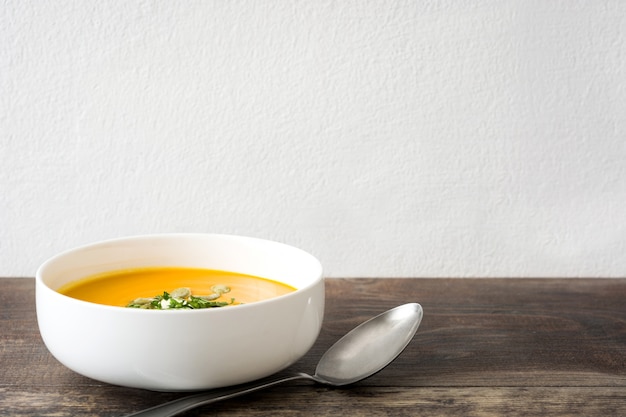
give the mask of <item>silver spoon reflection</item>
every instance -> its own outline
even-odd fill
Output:
[[[344,386],[364,379],[376,373],[388,365],[400,354],[413,338],[420,324],[423,314],[422,307],[416,303],[409,303],[391,309],[361,324],[348,333],[327,350],[318,363],[314,375],[299,373],[273,380],[262,380],[227,390],[211,391],[182,398],[135,413],[125,417],[170,417],[197,407],[246,394],[286,382],[302,379],[306,379],[330,386]]]

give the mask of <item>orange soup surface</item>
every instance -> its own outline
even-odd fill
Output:
[[[295,291],[295,288],[283,283],[259,277],[232,272],[206,269],[175,267],[150,267],[115,271],[89,276],[61,287],[57,292],[78,299],[99,304],[125,307],[133,300],[143,297],[150,298],[167,292],[171,292],[180,287],[188,287],[194,296],[205,296],[213,293],[212,286],[223,285],[230,287],[230,292],[222,295],[220,301],[230,301],[234,298],[234,304],[245,304],[272,298]]]

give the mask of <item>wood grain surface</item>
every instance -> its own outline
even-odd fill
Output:
[[[542,415],[549,416],[626,416],[626,279],[327,279],[327,301],[325,322],[318,341],[308,354],[287,371],[313,372],[318,359],[330,345],[357,324],[389,308],[408,302],[419,302],[424,307],[424,320],[413,341],[396,361],[376,375],[348,388],[334,389],[302,382],[277,387],[189,412],[185,416],[480,416]],[[160,393],[108,385],[77,375],[60,364],[48,353],[39,335],[34,306],[34,280],[30,278],[0,278],[0,414],[4,416],[120,416],[185,395],[180,393]]]

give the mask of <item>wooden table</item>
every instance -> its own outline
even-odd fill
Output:
[[[626,279],[328,279],[326,318],[320,337],[310,352],[291,369],[312,373],[319,357],[332,343],[360,322],[391,307],[413,301],[421,303],[425,312],[422,324],[411,344],[395,362],[378,374],[349,388],[333,389],[304,382],[281,386],[189,412],[187,416],[484,416],[538,415],[626,416]],[[158,393],[107,385],[78,375],[59,364],[47,351],[39,335],[34,308],[34,280],[30,278],[0,278],[0,358],[2,370],[0,385],[0,414],[10,416],[121,416],[184,395],[179,393]]]

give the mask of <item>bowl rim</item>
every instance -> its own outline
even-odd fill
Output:
[[[235,308],[239,310],[253,308],[259,308],[268,303],[273,303],[295,297],[324,281],[323,268],[320,261],[312,254],[302,249],[282,242],[250,236],[218,233],[155,233],[153,234],[142,234],[106,239],[76,246],[58,253],[45,260],[37,269],[35,276],[36,292],[44,291],[67,302],[92,308],[100,308],[117,312],[128,312],[126,314],[156,314],[178,314],[222,314],[226,311]],[[50,287],[44,280],[42,275],[49,266],[63,257],[82,250],[88,250],[96,247],[113,244],[120,242],[156,238],[160,239],[194,237],[204,237],[210,237],[251,240],[285,247],[297,251],[310,258],[317,268],[316,278],[302,287],[296,288],[292,292],[268,299],[256,301],[251,303],[231,306],[227,309],[219,308],[193,309],[178,309],[152,310],[122,307],[96,303],[75,298],[65,295]]]

